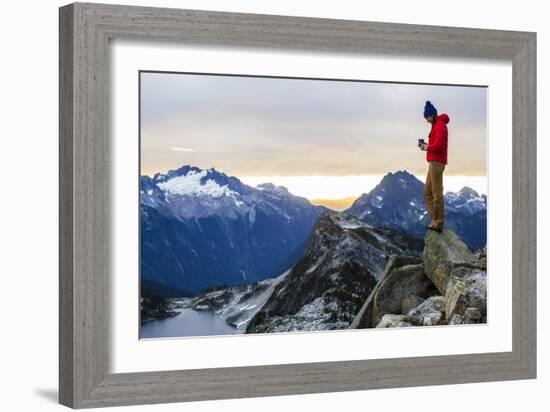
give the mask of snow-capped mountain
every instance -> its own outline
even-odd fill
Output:
[[[242,183],[235,177],[231,177],[212,169],[203,170],[196,167],[184,166],[176,170],[170,171],[165,174],[157,174],[152,178],[142,176],[142,203],[157,207],[163,202],[172,215],[182,220],[213,215],[224,216],[234,218],[238,215],[249,212],[254,203],[253,201],[245,202],[245,198],[253,198],[256,190]]]
[[[402,229],[414,235],[423,237],[426,232],[426,226],[429,222],[429,217],[424,205],[423,194],[424,184],[413,175],[405,171],[400,171],[393,173],[388,173],[375,188],[359,197],[345,213],[355,216],[368,223],[378,226]],[[445,215],[447,227],[455,231],[468,245],[473,250],[477,250],[486,244],[486,209],[487,199],[485,195],[479,195],[475,190],[465,187],[458,192],[449,192],[445,194]]]
[[[447,210],[457,212],[469,216],[474,215],[480,212],[486,212],[487,206],[487,196],[483,194],[479,195],[475,190],[468,187],[464,187],[458,192],[447,192],[445,196],[445,205]]]
[[[419,256],[423,247],[423,241],[400,230],[385,228],[376,228],[354,217],[331,211],[323,214],[316,223],[307,242],[307,247],[303,256],[275,287],[271,295],[264,305],[250,321],[246,329],[246,333],[278,332],[287,331],[339,329],[348,327],[376,283],[385,266],[390,254]]]
[[[204,288],[222,284],[233,285],[250,283],[280,274],[290,267],[302,254],[307,237],[315,221],[326,208],[312,205],[307,199],[292,195],[286,188],[267,184],[254,187],[243,184],[238,178],[226,175],[214,169],[200,169],[189,165],[163,174],[157,174],[152,178],[142,175],[140,183],[141,207],[141,258],[142,278],[158,282],[176,288],[182,288],[198,293]]]

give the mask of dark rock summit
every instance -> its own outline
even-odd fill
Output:
[[[304,256],[275,288],[267,302],[251,321],[247,328],[247,333],[337,329],[347,328],[354,319],[364,300],[375,286],[390,256],[395,254],[420,256],[422,248],[422,241],[403,232],[386,228],[375,228],[353,217],[334,212],[327,212],[318,219],[309,237]]]

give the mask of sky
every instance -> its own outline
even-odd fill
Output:
[[[425,153],[418,149],[417,140],[423,137],[426,141],[431,126],[422,118],[425,101],[430,100],[441,113],[449,114],[449,162],[445,171],[444,189],[455,191],[466,185],[486,194],[486,88],[477,87],[280,78],[141,72],[141,174],[151,176],[158,172],[163,173],[186,164],[204,168],[212,167],[252,185],[267,182],[284,185],[294,194],[314,199],[350,201],[373,188],[384,174],[406,169],[424,181],[427,168]]]

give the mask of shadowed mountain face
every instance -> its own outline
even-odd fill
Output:
[[[394,228],[402,229],[414,235],[423,237],[426,232],[426,226],[429,222],[429,217],[424,205],[423,194],[424,184],[413,175],[405,171],[400,171],[387,174],[375,188],[368,193],[362,195],[345,212],[373,225]],[[446,227],[455,231],[472,250],[476,250],[486,245],[487,231],[487,197],[468,187],[464,187],[458,193],[448,192],[445,196],[445,211]]]
[[[251,320],[246,330],[247,333],[292,331],[299,330],[322,330],[347,328],[376,283],[386,264],[388,258],[392,254],[420,256],[423,245],[423,241],[400,230],[373,227],[354,217],[328,211],[322,215],[316,223],[310,235],[304,255],[274,289],[269,299]]]
[[[292,195],[283,187],[266,184],[254,188],[244,184],[237,178],[228,176],[213,169],[203,170],[195,167],[186,166],[163,175],[158,174],[153,178],[141,176],[141,278],[175,288],[198,292],[205,288],[223,284],[230,285],[247,284],[281,274],[301,257],[307,237],[318,216],[326,209],[312,204],[306,199]]]

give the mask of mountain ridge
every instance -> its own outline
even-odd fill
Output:
[[[395,253],[420,256],[423,245],[422,240],[397,230],[374,227],[354,217],[329,210],[320,216],[311,231],[303,257],[296,263],[282,281],[276,285],[272,294],[263,306],[250,321],[246,329],[246,333],[280,332],[284,331],[307,330],[340,329],[350,325],[363,302],[373,288],[390,255]]]
[[[188,164],[174,170],[140,178],[141,269],[143,278],[177,289],[185,289],[198,294],[202,289],[222,284],[233,285],[252,282],[276,276],[295,264],[303,254],[310,231],[319,216],[330,209],[323,206],[314,205],[306,198],[294,195],[285,187],[266,182],[254,187],[245,184],[239,179],[212,168],[203,169]],[[387,173],[375,188],[359,198],[343,213],[358,217],[368,224],[407,232],[420,238],[424,236],[427,219],[422,196],[423,183],[406,170]],[[477,249],[486,243],[486,195],[479,196],[473,189],[466,187],[459,192],[446,194],[446,212],[449,224],[472,249]]]
[[[243,183],[236,177],[229,176],[214,169],[202,169],[191,166],[184,166],[163,174],[157,174],[152,178],[143,175],[140,180],[140,192],[141,258],[142,278],[162,283],[178,289],[187,289],[197,293],[205,288],[221,284],[235,285],[249,283],[274,276],[292,265],[301,254],[310,230],[316,219],[327,208],[312,205],[307,199],[292,195],[286,188],[270,185],[254,188]]]

